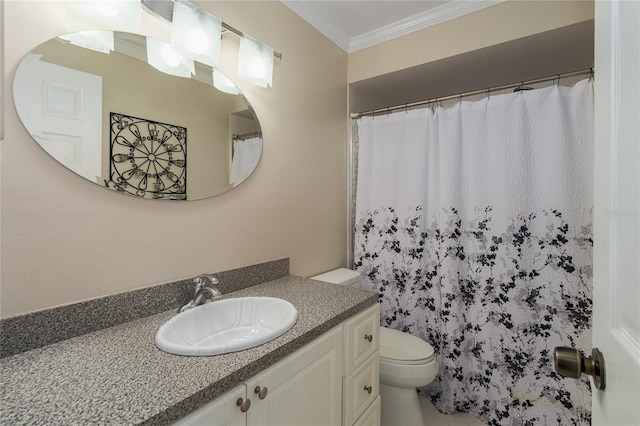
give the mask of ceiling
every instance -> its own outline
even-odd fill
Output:
[[[279,0],[285,5],[345,51],[349,53],[461,16],[498,3],[504,0],[341,0]]]

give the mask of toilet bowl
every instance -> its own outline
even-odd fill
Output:
[[[381,425],[386,426],[398,425],[413,426],[423,426],[424,422],[416,388],[425,386],[433,381],[437,374],[437,365],[433,348],[426,342],[412,335],[392,329],[381,327],[380,332],[380,391],[382,407],[381,412]]]
[[[413,335],[389,328],[380,327],[380,384],[381,406],[381,426],[423,426],[424,422],[416,388],[425,386],[433,381],[437,374],[437,364],[434,351],[430,344]],[[360,276],[358,272],[342,268],[312,277],[310,279],[354,287],[360,287]]]

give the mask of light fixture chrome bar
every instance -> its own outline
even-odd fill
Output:
[[[140,0],[143,7],[155,16],[168,22],[171,23],[173,18],[173,9],[176,0]],[[244,33],[222,21],[222,28],[232,33],[241,38],[244,36]],[[274,50],[274,57],[279,60],[282,60],[283,54]]]
[[[375,109],[363,112],[354,112],[350,113],[350,118],[356,119],[367,116],[386,113],[399,110],[428,105],[433,103],[456,99],[478,95],[486,94],[490,95],[490,93],[503,90],[519,88],[531,84],[535,84],[564,79],[570,77],[574,77],[582,75],[589,75],[593,77],[594,72],[593,68],[566,73],[533,80],[523,81],[516,83],[457,94],[404,104],[394,106]]]
[[[243,38],[245,34],[244,33],[229,25],[224,22],[222,22],[222,27],[227,30],[231,32],[241,38]],[[278,60],[282,60],[282,55],[281,53],[274,50],[274,57],[278,59]]]

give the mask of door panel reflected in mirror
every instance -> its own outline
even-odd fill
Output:
[[[105,53],[73,44],[74,37],[62,36],[43,43],[25,57],[17,69],[14,81],[14,96],[17,112],[26,128],[38,144],[61,164],[88,180],[107,188],[140,198],[171,200],[196,200],[218,195],[238,185],[252,173],[259,161],[263,145],[260,125],[251,106],[239,90],[225,77],[215,70],[216,85],[223,90],[214,87],[214,73],[211,67],[196,62],[191,78],[178,77],[158,70],[147,63],[147,37],[121,32],[98,31],[102,37],[113,37],[113,49]]]

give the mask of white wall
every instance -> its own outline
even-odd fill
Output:
[[[5,60],[4,65],[5,138],[1,147],[2,257],[0,291],[0,316],[5,317],[188,277],[207,271],[223,270],[289,256],[292,274],[307,276],[346,265],[346,237],[347,55],[277,1],[235,1],[195,2],[231,25],[246,32],[283,53],[284,59],[274,65],[273,89],[240,85],[258,115],[264,134],[264,150],[260,164],[252,176],[236,189],[215,198],[190,202],[164,202],[138,199],[108,191],[79,177],[57,164],[34,142],[23,127],[13,108],[12,81],[17,64],[26,53],[41,43],[60,34],[99,27],[69,11],[64,1],[4,1]],[[235,75],[235,48],[231,40],[222,69],[226,74]],[[151,34],[154,30],[146,24],[144,33]]]

